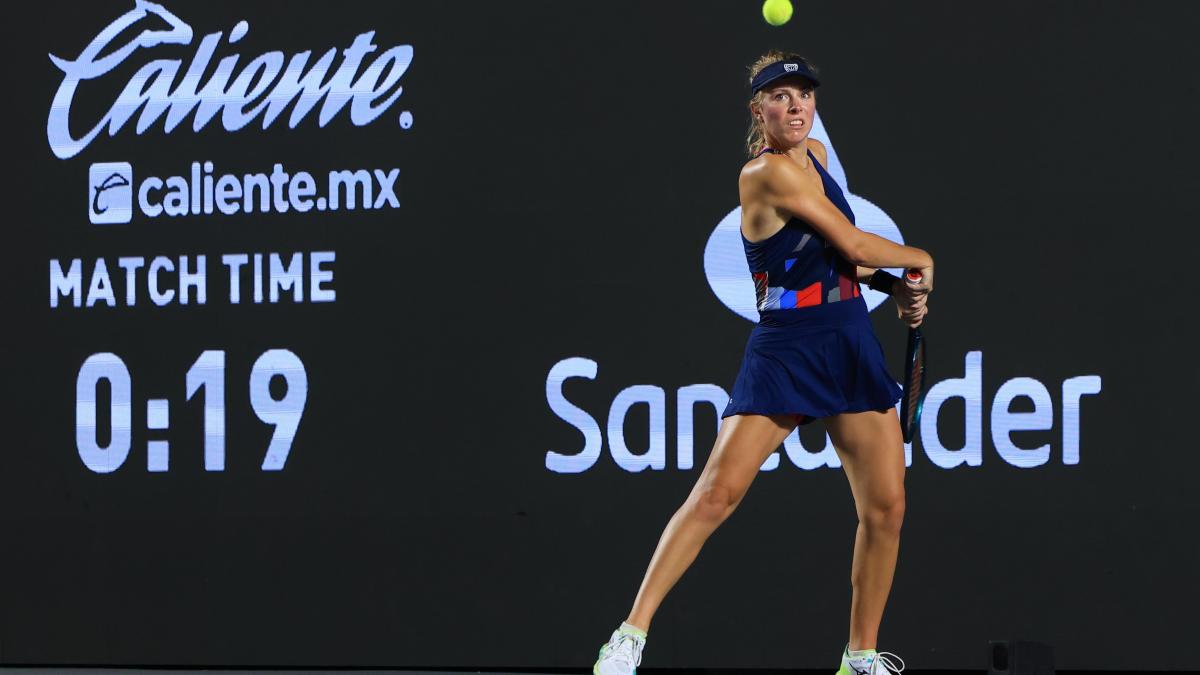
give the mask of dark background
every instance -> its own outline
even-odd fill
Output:
[[[346,111],[321,130],[313,112],[297,127],[190,130],[104,133],[77,157],[59,161],[46,144],[46,114],[61,77],[46,53],[70,58],[132,3],[38,3],[5,42],[7,162],[2,442],[0,456],[0,663],[220,666],[584,666],[627,611],[662,527],[695,481],[716,432],[712,407],[696,406],[696,468],[675,468],[675,390],[699,382],[731,387],[750,324],[718,303],[705,279],[701,253],[713,226],[737,204],[736,177],[744,157],[746,66],[772,46],[803,52],[823,69],[818,109],[855,192],[882,206],[909,241],[934,253],[939,277],[929,322],[933,381],[962,376],[965,353],[983,350],[984,465],[941,470],[915,444],[901,557],[879,644],[919,668],[980,667],[987,639],[1026,638],[1055,644],[1058,668],[1189,668],[1197,588],[1195,445],[1188,404],[1200,371],[1189,355],[1195,335],[1183,291],[1196,237],[1197,6],[1185,3],[1075,2],[802,2],[785,28],[766,26],[757,2],[553,3],[168,3],[196,31],[192,45],[141,52],[76,96],[74,131],[90,128],[135,70],[152,57],[190,59],[201,36],[249,20],[248,37],[217,54],[340,49],[369,29],[381,48],[410,43],[416,52],[399,101],[370,126],[353,127]],[[855,509],[841,470],[800,471],[787,462],[760,477],[737,514],[716,534],[656,616],[646,666],[816,668],[831,664],[846,640]],[[131,161],[137,174],[186,174],[190,161],[212,159],[220,172],[399,167],[399,210],[144,218],[117,227],[89,225],[82,193],[90,162]],[[143,292],[136,308],[47,307],[47,260],[106,257],[122,298],[120,255],[208,255],[211,282],[221,281],[221,253],[335,250],[335,304],[229,305],[212,282],[207,305],[154,307]],[[667,470],[626,474],[605,451],[589,472],[560,476],[545,469],[545,451],[576,452],[582,436],[548,409],[544,381],[552,365],[574,355],[599,363],[597,379],[568,381],[565,395],[604,425],[612,398],[630,384],[653,384],[667,390]],[[75,448],[75,377],[88,354],[116,352],[133,375],[133,450],[123,468],[104,476],[85,468]],[[258,470],[271,431],[251,413],[246,384],[252,361],[267,348],[290,348],[305,362],[311,391],[285,470]],[[990,402],[1001,382],[1021,375],[1045,382],[1055,404],[1055,430],[1015,436],[1024,448],[1051,442],[1050,463],[1019,470],[998,457],[990,441]],[[227,351],[227,470],[203,471],[201,405],[184,399],[184,373],[204,348]],[[1061,380],[1100,374],[1104,391],[1083,399],[1081,464],[1061,464]],[[900,359],[904,330],[884,306],[873,317],[891,364]],[[171,431],[146,434],[145,399],[171,399]],[[963,439],[961,399],[942,410],[943,442],[955,448]],[[147,439],[171,440],[170,472],[145,471]],[[635,406],[625,426],[631,448],[645,448],[646,406]],[[415,114],[410,131],[395,123],[401,109]]]

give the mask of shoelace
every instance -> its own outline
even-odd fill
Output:
[[[881,675],[886,675],[890,672],[899,674],[905,669],[905,665],[902,659],[898,655],[888,652],[878,652],[875,656],[874,662],[883,666],[885,670]],[[873,674],[879,672],[873,663],[871,672]],[[899,666],[889,658],[887,657],[892,657],[899,662]]]
[[[633,634],[622,633],[610,640],[612,659],[618,661],[635,668],[640,665],[642,647],[642,643]],[[628,644],[628,648],[623,648]]]

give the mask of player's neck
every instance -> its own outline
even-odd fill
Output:
[[[801,166],[807,168],[809,163],[807,137],[803,141],[789,149],[786,154]]]
[[[777,145],[772,143],[768,143],[767,147],[771,148],[773,152],[786,155],[803,168],[807,168],[809,164],[807,137],[799,143],[785,150],[783,144]]]

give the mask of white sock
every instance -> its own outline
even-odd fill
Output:
[[[617,632],[634,635],[644,641],[647,637],[647,632],[626,622],[622,622]]]

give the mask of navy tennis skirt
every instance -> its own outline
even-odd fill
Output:
[[[729,402],[721,417],[739,414],[794,415],[800,424],[808,424],[815,419],[841,413],[890,409],[901,397],[901,388],[887,372],[883,351],[873,331],[862,296],[853,299],[805,308],[763,312],[759,323],[751,332]]]

